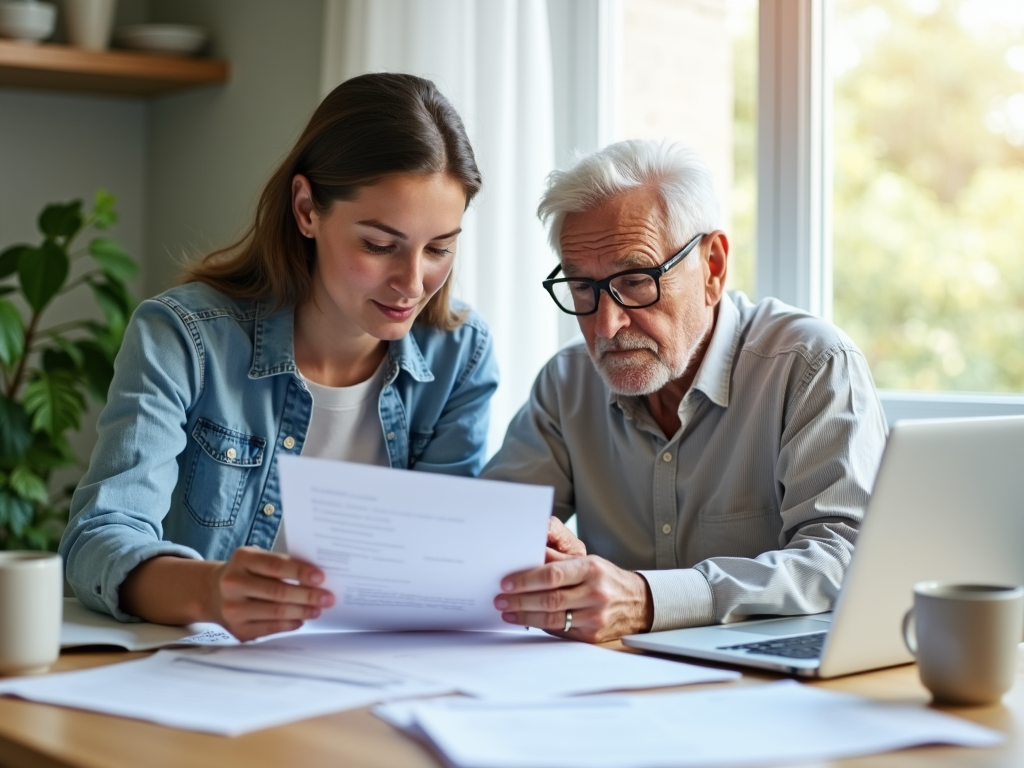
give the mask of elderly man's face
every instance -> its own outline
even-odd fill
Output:
[[[710,296],[706,288],[706,242],[701,242],[685,260],[661,277],[661,300],[643,309],[624,309],[602,291],[596,313],[578,317],[592,360],[610,388],[623,395],[651,395],[671,381],[682,377],[713,323],[713,307],[719,295]],[[685,244],[669,241],[662,222],[660,198],[655,190],[641,188],[610,199],[588,212],[567,214],[560,235],[563,271],[566,276],[599,279],[626,269],[659,266]]]

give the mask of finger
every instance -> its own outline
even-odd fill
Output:
[[[495,606],[498,610],[510,612],[533,612],[564,613],[567,609],[575,610],[597,604],[592,590],[588,584],[582,584],[572,588],[516,594],[503,594],[496,597],[494,601]]]
[[[335,603],[333,593],[323,589],[290,584],[275,578],[267,578],[250,574],[226,574],[224,578],[226,593],[236,599],[244,599],[283,604],[292,604],[311,607],[329,607]]]
[[[231,624],[236,626],[252,622],[271,621],[301,621],[318,618],[321,612],[320,608],[292,603],[273,602],[260,600],[242,600],[225,605],[223,612],[225,617]]]
[[[578,556],[584,556],[586,552],[584,545],[558,518],[550,516],[548,527],[548,546],[563,553]]]
[[[232,559],[237,559],[240,565],[253,574],[270,578],[292,580],[304,585],[315,586],[324,582],[324,572],[314,565],[283,554],[270,552],[258,548],[246,547],[236,551]]]
[[[303,621],[256,621],[246,623],[234,628],[225,626],[238,640],[243,641],[251,640],[271,634],[293,631],[303,626]]]
[[[508,594],[543,591],[572,586],[583,582],[590,569],[589,558],[568,558],[562,561],[548,563],[540,567],[511,574],[503,579],[501,584],[502,592]]]
[[[570,555],[547,546],[545,554],[545,563],[564,561],[573,557]]]

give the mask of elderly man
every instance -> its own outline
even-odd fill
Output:
[[[538,210],[561,261],[543,285],[562,310],[577,317],[585,342],[563,348],[540,372],[529,401],[511,423],[502,447],[484,470],[484,477],[554,486],[554,517],[564,521],[576,513],[579,541],[553,517],[546,565],[507,577],[494,603],[507,621],[594,643],[633,633],[735,621],[755,615],[816,613],[830,609],[845,573],[885,441],[886,425],[865,359],[849,338],[829,323],[769,298],[753,304],[741,293],[725,293],[729,251],[708,169],[690,150],[668,143],[627,141],[583,158],[569,171],[553,173]]]

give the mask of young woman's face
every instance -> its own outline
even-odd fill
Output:
[[[296,217],[301,230],[316,241],[317,261],[313,294],[320,310],[333,322],[347,320],[351,331],[387,341],[403,337],[432,296],[440,289],[452,270],[466,200],[463,185],[452,177],[441,173],[428,175],[393,174],[373,185],[361,188],[354,200],[335,202],[323,217],[314,210],[301,211],[301,190],[296,193]],[[306,180],[298,175],[294,183],[299,186]]]

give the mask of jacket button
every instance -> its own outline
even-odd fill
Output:
[[[274,505],[268,503],[262,508],[263,513],[267,516],[272,516],[275,511]]]
[[[294,438],[289,436],[284,439],[283,444],[285,448],[290,450],[294,447],[296,442]]]
[[[666,535],[670,534],[672,529],[670,524],[664,524],[662,528],[663,533]]]
[[[237,455],[237,451],[233,448],[229,448],[226,452],[227,459],[235,459]]]
[[[386,436],[388,440],[394,440],[396,436],[394,431],[390,431],[392,432],[388,432]]]

